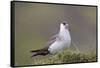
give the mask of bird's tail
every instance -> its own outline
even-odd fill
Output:
[[[37,50],[32,50],[29,52],[36,52],[41,51],[39,49]]]
[[[38,49],[39,50],[35,50],[29,51],[34,55],[30,56],[32,57],[40,55],[45,55],[49,54],[49,51],[48,50]]]

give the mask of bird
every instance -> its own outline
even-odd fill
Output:
[[[62,21],[64,22],[60,23],[60,28],[57,34],[51,37],[45,45],[44,47],[36,50],[31,50],[32,54],[32,57],[40,55],[44,56],[50,54],[54,54],[61,50],[64,50],[62,49],[70,47],[71,43],[71,36],[69,30],[69,25],[66,21]]]

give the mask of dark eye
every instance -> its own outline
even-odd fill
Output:
[[[63,23],[63,25],[66,25],[66,23]]]

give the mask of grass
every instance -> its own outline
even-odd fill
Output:
[[[79,62],[77,63],[82,62],[89,62],[96,61],[96,53],[92,51],[93,52],[86,52],[88,53],[81,52],[70,50],[63,50],[57,53],[52,55],[42,56],[33,57],[32,60],[33,60],[32,65],[36,65],[47,64],[51,64],[64,63],[72,63]]]

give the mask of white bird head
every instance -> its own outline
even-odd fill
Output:
[[[64,22],[60,24],[60,31],[65,31],[69,29],[69,26],[67,22],[65,20]]]

